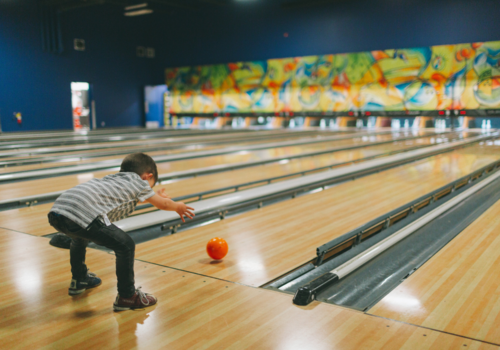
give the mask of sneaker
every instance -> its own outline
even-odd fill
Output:
[[[122,311],[134,309],[139,309],[155,305],[157,302],[157,298],[150,294],[141,291],[141,286],[139,286],[132,297],[126,298],[122,297],[118,295],[113,305],[113,309],[116,311]]]
[[[74,279],[71,280],[71,282],[68,293],[70,295],[78,295],[82,293],[87,289],[94,288],[102,284],[102,280],[96,276],[97,275],[91,272],[88,272],[86,278],[83,280],[78,281]]]

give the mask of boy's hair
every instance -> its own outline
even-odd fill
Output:
[[[134,153],[125,157],[121,164],[120,172],[132,172],[137,174],[140,176],[146,173],[152,173],[156,184],[158,180],[158,172],[157,167],[155,162],[149,155],[142,153]]]

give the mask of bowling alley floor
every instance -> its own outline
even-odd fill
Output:
[[[83,348],[158,349],[418,349],[498,349],[495,345],[470,338],[335,306],[316,302],[306,307],[293,306],[291,295],[247,286],[159,265],[136,261],[136,283],[143,286],[143,290],[155,294],[159,300],[158,304],[148,309],[113,313],[112,306],[116,291],[114,256],[105,252],[89,249],[87,258],[88,266],[104,280],[101,286],[76,297],[66,295],[70,279],[68,251],[49,246],[47,238],[0,229],[0,272],[2,288],[0,303],[0,349],[76,349]]]
[[[483,349],[500,349],[500,340],[497,329],[500,324],[500,282],[494,262],[498,261],[499,203],[466,231],[419,270],[372,309],[362,312],[335,305],[316,302],[304,307],[293,305],[292,295],[258,287],[301,264],[313,255],[315,247],[338,234],[358,226],[360,218],[353,210],[348,221],[345,207],[367,207],[365,214],[375,217],[409,200],[495,161],[500,157],[500,151],[477,146],[435,157],[338,185],[334,188],[249,212],[216,223],[137,245],[135,266],[136,285],[158,297],[159,303],[153,307],[134,311],[114,312],[112,306],[116,293],[115,256],[104,251],[88,248],[87,265],[104,280],[102,285],[79,296],[69,297],[67,291],[71,277],[68,251],[50,246],[44,234],[54,233],[45,224],[48,204],[1,212],[0,225],[0,349],[78,349],[99,348],[142,349]],[[204,242],[221,233],[229,242],[232,256],[219,263],[214,263],[204,253]],[[287,223],[275,220],[279,215],[288,215]],[[326,210],[329,216],[317,209],[318,205]],[[316,236],[304,234],[313,229]],[[271,234],[282,230],[287,235]],[[257,248],[266,254],[254,254]],[[291,250],[283,242],[295,246]],[[327,225],[321,219],[334,222]]]

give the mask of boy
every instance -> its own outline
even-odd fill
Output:
[[[110,223],[123,219],[133,212],[138,202],[148,202],[161,210],[176,211],[184,222],[184,215],[192,220],[194,216],[193,209],[181,202],[174,202],[165,194],[163,189],[155,193],[152,188],[158,179],[158,172],[154,160],[148,155],[141,153],[134,153],[126,157],[122,162],[120,172],[100,179],[93,179],[86,183],[77,186],[65,192],[57,199],[48,215],[49,223],[57,230],[72,238],[70,249],[70,258],[72,277],[68,295],[77,295],[82,293],[87,289],[96,287],[101,284],[101,279],[94,274],[88,271],[85,261],[86,248],[89,241],[113,250],[116,256],[116,271],[118,282],[118,295],[113,305],[114,311],[119,311],[147,307],[157,303],[157,298],[150,294],[142,292],[140,287],[136,289],[134,283],[134,266],[135,243],[128,234]]]

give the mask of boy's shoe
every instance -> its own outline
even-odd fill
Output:
[[[94,288],[102,284],[102,280],[96,276],[97,275],[91,272],[88,272],[86,278],[82,280],[78,281],[74,279],[71,280],[71,283],[68,292],[69,295],[78,295],[82,293],[87,289]]]
[[[66,249],[70,249],[70,247],[72,239],[64,234],[58,233],[57,234],[53,236],[49,242],[50,245],[60,248]]]
[[[157,298],[150,294],[141,291],[141,285],[136,290],[133,296],[129,298],[125,298],[118,295],[113,305],[113,309],[116,311],[122,311],[134,309],[140,309],[151,306],[155,305],[157,302]]]

